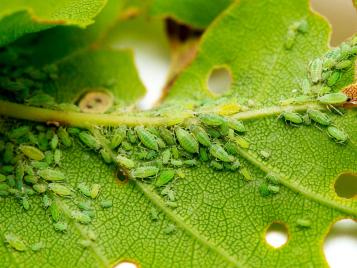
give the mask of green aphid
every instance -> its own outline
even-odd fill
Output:
[[[30,187],[26,185],[24,185],[22,189],[23,194],[28,195],[26,196],[31,196],[36,194],[36,192]]]
[[[170,149],[166,149],[166,150],[162,152],[162,163],[166,165],[167,164],[169,163],[171,156],[171,154]]]
[[[88,239],[84,239],[83,241],[83,239],[79,241],[79,243],[83,248],[87,248],[91,246],[92,245],[92,241]]]
[[[2,182],[6,181],[6,176],[0,173],[0,182]]]
[[[106,208],[111,208],[113,204],[111,200],[104,200],[100,202],[100,206],[105,209]]]
[[[39,251],[45,248],[45,244],[41,241],[42,242],[38,242],[36,243],[31,245],[31,250],[35,252]]]
[[[268,173],[265,178],[269,183],[274,184],[278,184],[280,183],[278,178],[275,174],[271,173]]]
[[[239,153],[238,149],[236,144],[230,141],[226,143],[225,142],[224,148],[229,154],[234,155],[238,155]]]
[[[16,182],[15,177],[14,175],[8,175],[7,178],[7,183],[10,187],[14,187],[16,186]]]
[[[223,164],[222,164],[218,162],[213,160],[213,161],[210,162],[210,165],[213,169],[218,170],[223,170],[224,168]]]
[[[48,188],[56,194],[63,197],[68,197],[73,195],[73,190],[66,186],[62,184],[58,183],[49,183]]]
[[[41,151],[45,151],[47,150],[49,146],[49,142],[47,138],[45,133],[39,133],[38,138],[38,146]]]
[[[285,40],[284,47],[286,50],[290,50],[294,46],[296,37],[297,35],[296,31],[293,29],[288,29],[288,30]]]
[[[130,129],[127,132],[127,139],[130,143],[135,144],[138,142],[138,138],[137,135],[136,135],[134,130]]]
[[[171,188],[167,186],[161,191],[161,195],[165,196],[167,197],[169,201],[174,201],[176,200],[175,196],[175,192],[171,189],[169,189]]]
[[[25,100],[26,104],[31,106],[48,107],[55,104],[55,101],[53,97],[47,94],[40,92]]]
[[[213,144],[209,149],[210,154],[217,159],[218,159],[224,162],[232,162],[234,161],[234,157],[230,155],[225,151],[223,147],[218,144]]]
[[[82,142],[84,144],[88,147],[92,149],[97,150],[101,147],[96,138],[89,133],[84,131],[81,131],[78,136],[79,138]]]
[[[219,131],[222,136],[228,136],[231,129],[229,127],[227,122],[226,122],[220,126],[219,127]]]
[[[271,193],[276,194],[280,191],[280,187],[276,185],[268,185],[268,189]]]
[[[232,129],[238,132],[245,132],[247,131],[243,123],[244,122],[242,122],[238,120],[233,119],[229,119],[228,122],[228,126]]]
[[[223,135],[218,130],[212,127],[207,127],[205,128],[208,134],[211,138],[219,138]]]
[[[53,156],[54,164],[58,166],[58,164],[59,166],[61,161],[62,155],[62,151],[58,149],[57,148],[54,152]]]
[[[115,130],[111,138],[110,145],[111,148],[114,149],[118,147],[123,141],[125,139],[126,135],[127,128],[125,127],[120,127],[116,129]]]
[[[202,114],[198,116],[201,122],[208,126],[219,126],[225,123],[226,121],[227,120],[223,117],[219,115],[215,114]]]
[[[4,183],[0,183],[0,190],[5,191],[3,190],[8,190],[10,188],[8,184]]]
[[[337,63],[336,62],[335,68],[339,70],[341,69],[345,69],[351,67],[352,65],[352,61],[350,60],[343,60],[341,61]]]
[[[270,158],[271,154],[271,153],[265,150],[261,150],[259,153],[264,160],[266,160]]]
[[[71,214],[72,218],[78,222],[82,224],[89,224],[92,220],[92,218],[90,216],[83,212],[79,211],[73,211]]]
[[[83,213],[84,213],[93,219],[94,218],[96,217],[96,214],[94,210],[84,210]]]
[[[65,222],[64,222],[60,221],[62,222],[57,222],[53,224],[53,226],[55,230],[55,231],[60,232],[66,232],[68,228],[68,224]]]
[[[160,187],[166,184],[171,181],[174,177],[175,173],[175,171],[171,169],[165,169],[167,170],[162,170],[159,175],[155,182],[155,186]]]
[[[46,209],[51,206],[52,202],[52,200],[46,195],[45,194],[42,198],[42,200],[44,208],[46,208]]]
[[[52,152],[53,151],[47,151],[45,152],[45,156],[44,160],[48,165],[52,165],[52,164],[54,160],[54,156]]]
[[[311,226],[311,220],[304,218],[300,219],[299,218],[296,222],[297,226],[301,228],[310,228]]]
[[[266,183],[262,183],[259,187],[259,191],[261,195],[261,196],[266,197],[270,195],[271,195],[271,193],[268,188],[268,184]]]
[[[0,190],[0,197],[5,197],[9,195],[10,195],[9,191],[5,190]]]
[[[231,171],[234,171],[239,169],[241,165],[239,161],[237,160],[231,163],[225,162],[224,165],[225,168]]]
[[[158,221],[159,219],[159,215],[158,211],[154,208],[151,208],[150,213],[150,217],[151,221]]]
[[[39,184],[34,184],[33,187],[34,190],[39,193],[43,193],[46,192],[48,187],[47,184],[41,183],[37,183]]]
[[[348,96],[341,92],[337,92],[339,93],[334,93],[326,94],[318,98],[318,101],[322,103],[322,104],[339,105],[344,103],[348,100]]]
[[[34,146],[26,145],[20,145],[19,148],[20,151],[26,156],[31,159],[39,161],[43,160],[45,157],[44,153],[35,147]]]
[[[279,117],[285,118],[284,119],[285,121],[290,123],[293,124],[299,124],[303,123],[303,120],[301,115],[297,113],[288,111],[284,111]]]
[[[198,143],[192,134],[185,130],[179,127],[178,126],[175,130],[176,137],[183,149],[190,153],[198,153],[199,149],[199,145]]]
[[[12,163],[12,162],[14,158],[14,144],[10,143],[6,143],[5,148],[5,150],[3,154],[3,159],[4,163],[8,164]]]
[[[311,89],[310,81],[307,79],[303,79],[301,83],[301,88],[304,95],[306,95],[310,93]]]
[[[327,132],[328,134],[335,142],[340,143],[345,143],[348,139],[348,134],[342,130],[339,129],[334,126],[330,126],[327,128]]]
[[[311,119],[317,123],[321,124],[322,125],[327,126],[331,124],[331,120],[328,116],[328,115],[318,110],[309,109],[307,112],[307,113]]]
[[[37,183],[38,179],[35,175],[25,175],[24,177],[24,181],[28,183],[34,184]]]
[[[173,208],[177,208],[178,206],[177,202],[173,201],[166,201],[165,204],[170,207]]]
[[[240,136],[237,136],[234,140],[236,144],[240,147],[244,149],[248,149],[250,146],[250,144],[248,140]]]
[[[25,170],[24,166],[22,162],[19,162],[16,167],[15,172],[15,176],[17,180],[22,180],[25,174]]]
[[[111,155],[110,152],[109,152],[105,149],[104,148],[100,150],[100,154],[104,162],[108,164],[112,163],[113,160]]]
[[[332,89],[329,87],[325,85],[326,86],[322,86],[319,93],[320,95],[329,94],[330,93]]]
[[[31,163],[30,163],[33,168],[41,170],[46,169],[50,166],[49,165],[47,162],[41,161],[31,161]]]
[[[51,202],[50,206],[50,210],[51,216],[54,222],[59,222],[60,218],[61,220],[61,215],[62,215],[61,211],[56,202]]]
[[[327,80],[327,85],[330,87],[334,86],[340,79],[341,75],[342,74],[338,71],[334,71]]]
[[[72,146],[72,140],[69,135],[65,128],[61,127],[60,127],[57,132],[57,134],[61,142],[65,147],[69,147]]]
[[[15,139],[15,140],[27,135],[30,131],[30,127],[28,126],[23,126],[16,128],[11,131],[8,135],[9,138],[11,139]]]
[[[84,183],[79,183],[77,187],[80,192],[84,195],[88,197],[91,197],[91,192],[88,186]]]
[[[22,239],[21,239],[17,236],[11,233],[8,233],[4,235],[5,239],[5,242],[9,244],[12,248],[18,251],[24,251],[28,248],[27,247],[23,241]]]
[[[193,159],[187,159],[189,160],[185,160],[184,159],[183,164],[190,167],[197,166],[198,164],[197,160]]]
[[[209,160],[209,158],[208,153],[206,148],[202,147],[200,147],[199,152],[199,156],[201,161],[205,162]]]
[[[132,170],[130,174],[132,178],[145,178],[152,177],[157,175],[159,171],[159,168],[154,166],[148,166],[144,167],[139,167],[135,169]]]
[[[67,132],[71,135],[77,135],[81,133],[81,129],[74,127],[69,127],[68,129],[67,127]]]
[[[182,179],[186,177],[185,173],[181,170],[179,169],[176,170],[176,176],[177,174],[178,178],[181,178]]]
[[[166,144],[163,139],[159,138],[161,137],[156,137],[157,142],[160,149],[162,149],[166,148]]]
[[[171,149],[171,152],[174,159],[178,159],[180,155],[179,156],[179,151],[177,147],[175,146],[174,145]]]
[[[303,19],[301,20],[296,23],[296,28],[298,32],[303,33],[307,33],[309,28],[309,27],[308,23],[306,19]]]
[[[166,235],[170,235],[174,233],[175,231],[176,233],[176,226],[174,224],[170,224],[166,226],[163,230]]]
[[[61,181],[65,180],[65,176],[61,171],[50,169],[42,169],[44,170],[39,170],[37,173],[39,176],[45,180],[50,181]]]
[[[99,194],[101,187],[101,185],[99,184],[93,184],[90,191],[90,197],[93,199],[97,198]]]
[[[25,195],[25,197],[22,197],[21,200],[22,205],[25,210],[29,210],[30,208],[30,204],[28,199]]]
[[[247,181],[249,181],[253,179],[251,174],[249,170],[245,167],[244,167],[240,169],[240,172]]]
[[[154,135],[149,132],[142,127],[136,127],[135,130],[140,140],[144,146],[152,150],[158,151],[158,144],[156,139]]]
[[[127,169],[131,169],[135,167],[135,162],[132,160],[126,157],[119,155],[116,158],[116,160],[120,166],[122,166],[126,168]]]
[[[175,138],[172,132],[166,128],[164,127],[160,127],[159,129],[160,137],[167,143],[165,144],[171,145],[175,145],[176,143]]]
[[[172,159],[170,162],[172,166],[177,167],[181,167],[183,165],[183,161],[179,160]]]
[[[311,80],[314,83],[316,83],[320,81],[322,77],[322,71],[323,67],[322,65],[323,63],[321,59],[319,58],[318,58],[314,60],[310,63],[309,69]]]
[[[212,144],[211,143],[210,139],[207,133],[202,127],[198,126],[193,126],[192,128],[192,132],[194,136],[197,140],[198,142],[204,146],[208,147]]]
[[[67,112],[80,112],[80,108],[76,105],[71,103],[60,103],[55,106],[56,109]]]
[[[158,137],[161,137],[160,133],[158,129],[154,127],[148,127],[147,130],[148,131],[154,135]]]
[[[84,201],[86,202],[80,202],[76,205],[82,210],[85,210],[90,211],[88,210],[93,210],[93,207],[92,207],[90,202],[88,201]]]
[[[323,69],[327,70],[331,69],[335,66],[336,62],[336,60],[332,58],[328,58],[324,60],[323,65]]]
[[[52,138],[50,142],[50,146],[52,150],[55,150],[57,148],[59,141],[59,139],[57,135],[55,134]]]
[[[121,149],[122,147],[125,151],[129,151],[133,150],[133,146],[128,142],[127,141],[123,141],[122,144]]]
[[[97,239],[97,234],[92,230],[90,229],[86,231],[87,237],[92,241],[96,241]]]
[[[151,160],[155,159],[158,155],[158,152],[153,150],[149,150],[146,155],[145,159],[147,160]]]

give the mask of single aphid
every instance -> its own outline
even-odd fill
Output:
[[[91,192],[88,186],[84,183],[79,183],[77,187],[80,192],[84,195],[88,197],[91,197]]]
[[[239,161],[237,160],[231,163],[224,163],[224,167],[229,170],[232,171],[234,171],[240,168],[241,165]]]
[[[174,177],[175,173],[175,171],[171,169],[165,169],[167,170],[162,170],[159,175],[155,182],[155,186],[160,187],[166,184],[171,181]]]
[[[5,242],[9,244],[12,248],[18,251],[24,251],[28,248],[27,247],[23,241],[22,239],[21,239],[17,236],[11,233],[8,233],[4,235],[5,237]]]
[[[26,145],[20,145],[19,148],[20,151],[26,156],[31,159],[39,161],[43,160],[45,157],[44,153],[35,147],[34,146]]]
[[[234,157],[230,155],[225,151],[223,147],[218,144],[214,144],[210,147],[209,151],[211,155],[217,159],[218,159],[224,162],[230,162],[234,161]]]
[[[328,115],[318,110],[314,110],[310,109],[307,112],[307,113],[312,120],[322,125],[327,126],[331,124],[331,120],[328,116]]]
[[[330,137],[338,143],[345,143],[348,139],[348,134],[344,132],[345,131],[339,129],[334,126],[330,126],[327,128],[327,132]]]
[[[41,183],[37,183],[39,184],[34,184],[33,187],[34,190],[39,193],[43,193],[47,191],[47,184]]]
[[[126,151],[131,151],[133,150],[133,146],[128,142],[124,140],[121,145],[121,148],[125,150]]]
[[[151,208],[150,213],[150,219],[153,221],[158,221],[159,219],[159,215],[158,211],[154,208]]]
[[[14,187],[16,186],[16,182],[15,177],[14,175],[10,175],[8,176],[7,177],[7,183],[10,187]]]
[[[230,115],[238,113],[241,109],[241,106],[239,104],[235,103],[225,103],[227,104],[223,104],[218,107],[217,108],[217,113],[220,115]]]
[[[177,202],[173,201],[166,201],[165,204],[170,207],[173,208],[177,208],[178,206]]]
[[[280,191],[280,187],[276,185],[268,185],[268,189],[271,193],[276,194]]]
[[[62,184],[58,183],[49,183],[48,188],[56,194],[60,196],[66,197],[74,195],[73,194],[73,190]]]
[[[155,176],[158,174],[159,170],[159,168],[154,166],[147,166],[145,167],[139,167],[135,169],[132,170],[130,174],[131,174],[131,177],[136,178],[146,178],[150,177]]]
[[[151,160],[155,159],[158,155],[158,152],[153,150],[149,150],[146,155],[145,159],[147,160]]]
[[[6,176],[0,173],[0,182],[2,182],[6,181]]]
[[[229,154],[234,155],[238,155],[239,153],[237,147],[238,146],[234,143],[230,141],[229,140],[226,144],[225,142],[224,148]]]
[[[159,129],[160,137],[167,143],[165,144],[171,145],[175,145],[176,143],[175,138],[171,131],[167,129],[164,127],[160,127]]]
[[[74,219],[78,222],[82,224],[89,224],[92,220],[90,216],[83,212],[79,211],[72,211],[71,216]]]
[[[138,139],[138,137],[136,135],[134,130],[130,129],[127,132],[127,139],[130,143],[135,144],[137,143]]]
[[[81,112],[80,107],[77,106],[77,105],[70,103],[60,103],[55,106],[55,108],[62,111],[71,112]]]
[[[90,191],[90,197],[93,199],[95,199],[99,194],[101,187],[101,185],[99,184],[93,184]]]
[[[142,127],[136,127],[135,130],[140,140],[144,146],[152,150],[158,151],[158,144],[155,136],[148,131],[146,130]]]
[[[159,138],[161,137],[156,137],[157,142],[160,149],[162,149],[166,148],[166,144],[163,139]]]
[[[168,225],[163,229],[165,230],[163,230],[166,235],[170,235],[174,233],[176,230],[176,226],[174,224],[170,224]]]
[[[101,207],[105,209],[106,208],[111,208],[113,204],[111,200],[104,200],[100,202]]]
[[[54,164],[58,166],[60,164],[62,156],[62,151],[58,149],[55,149],[53,156],[54,162]]]
[[[39,170],[37,173],[39,176],[45,180],[50,181],[61,181],[65,180],[65,176],[61,171],[50,169],[42,169],[44,170]]]
[[[185,150],[190,153],[198,153],[199,149],[199,145],[198,143],[192,134],[185,130],[179,127],[178,126],[175,130],[176,135],[177,139],[184,150]]]
[[[81,131],[78,136],[79,138],[82,142],[84,144],[88,147],[92,149],[96,150],[100,148],[100,144],[98,142],[95,137],[88,133],[89,132]]]
[[[66,232],[68,227],[68,224],[65,222],[57,222],[53,224],[55,230],[59,232]]]
[[[108,164],[112,163],[113,160],[112,159],[110,152],[109,152],[105,149],[101,149],[100,152],[100,154],[104,162]]]
[[[240,169],[240,173],[242,174],[245,179],[249,181],[253,179],[250,172],[247,168],[244,167]]]
[[[33,167],[33,168],[41,170],[46,169],[50,166],[49,165],[47,162],[39,161],[31,161],[31,167]]]
[[[220,126],[219,127],[219,131],[222,136],[226,136],[230,134],[229,133],[231,129],[229,127],[227,122],[226,122]]]
[[[31,250],[36,252],[44,248],[45,248],[45,244],[41,241],[39,242],[38,242],[34,244],[31,245]]]
[[[219,126],[226,122],[226,119],[223,117],[219,115],[215,114],[202,114],[198,116],[201,122],[208,126]]]
[[[268,184],[266,183],[262,183],[259,187],[259,191],[261,195],[261,196],[266,197],[270,195],[271,195],[271,193],[268,188]]]
[[[75,136],[81,133],[81,129],[74,127],[70,127],[68,128],[67,129],[68,133]]]
[[[270,158],[271,154],[271,153],[265,150],[262,150],[259,152],[262,158],[266,160]]]
[[[207,127],[205,128],[207,133],[208,133],[211,138],[220,138],[222,136],[220,132],[221,131],[219,131],[216,129],[212,127]]]
[[[213,169],[218,170],[223,170],[224,166],[220,163],[216,161],[215,162],[214,160],[210,162],[210,165]]]
[[[174,145],[171,149],[171,152],[174,159],[178,159],[179,157],[179,152],[177,147],[175,146]]]
[[[280,114],[279,118],[284,118],[285,121],[290,123],[294,125],[296,124],[300,124],[304,121],[303,120],[300,114],[294,112],[286,111]]]
[[[8,135],[9,138],[11,139],[15,139],[15,140],[22,137],[26,135],[30,132],[30,127],[28,126],[22,126],[17,128],[16,128],[11,131]]]
[[[273,173],[268,173],[265,178],[269,183],[274,184],[278,184],[280,183],[278,177]]]
[[[52,152],[53,151],[47,151],[45,152],[45,156],[44,160],[49,166],[52,165],[52,164],[54,160],[54,156]]]
[[[85,210],[82,212],[92,218],[95,218],[96,214],[94,210]]]
[[[350,60],[343,60],[341,61],[337,63],[336,62],[335,68],[339,70],[340,69],[345,69],[351,67],[352,63],[352,61]]]
[[[119,155],[116,158],[116,160],[120,166],[122,166],[128,169],[131,169],[135,167],[135,162],[132,160],[123,156]]]
[[[187,159],[189,160],[185,160],[184,159],[183,164],[190,167],[197,166],[198,164],[197,160],[193,159]]]
[[[324,60],[323,64],[323,68],[324,70],[328,70],[332,69],[335,65],[336,64],[336,60],[332,58],[328,58]]]
[[[61,127],[60,127],[57,132],[58,137],[59,137],[62,144],[66,147],[70,147],[72,144],[72,140],[67,132],[65,128]]]
[[[83,248],[87,248],[91,246],[92,242],[91,240],[87,239],[83,239],[79,241],[79,243]]]
[[[209,147],[211,144],[211,142],[209,137],[207,133],[202,127],[198,126],[193,126],[192,128],[192,132],[194,136],[200,144],[205,145],[203,146]]]
[[[118,147],[122,142],[126,136],[127,127],[120,127],[119,128],[115,130],[111,139],[110,145],[112,149],[114,149]]]
[[[82,210],[86,211],[93,210],[93,206],[92,208],[91,203],[90,201],[82,201],[84,202],[80,202],[77,204],[78,208],[80,208]]]
[[[177,169],[176,172],[176,176],[177,174],[178,178],[181,178],[182,179],[186,177],[185,173],[180,169]]]
[[[97,239],[97,235],[93,230],[89,229],[86,231],[86,233],[88,238],[92,241],[96,241]]]
[[[240,120],[231,119],[229,120],[228,121],[228,126],[232,129],[233,129],[238,132],[245,132],[247,131],[243,123],[244,122],[238,121]]]
[[[54,222],[58,222],[60,219],[62,214],[61,211],[56,202],[52,202],[50,205],[50,210],[51,216]]]
[[[44,195],[42,199],[44,208],[46,208],[46,209],[51,206],[52,202],[50,198],[46,195]]]
[[[8,184],[4,183],[0,183],[0,190],[8,190],[10,188]]]
[[[294,45],[297,33],[296,32],[294,29],[288,29],[288,30],[285,41],[284,46],[285,49],[288,50],[292,49],[293,45]]]
[[[22,205],[25,210],[29,210],[30,206],[30,204],[28,198],[25,196],[21,198],[21,201]]]
[[[319,92],[319,95],[323,95],[328,94],[330,93],[332,89],[328,86],[324,85],[326,86],[322,86]]]
[[[52,150],[55,150],[57,148],[59,141],[59,139],[57,135],[55,134],[52,138],[50,142],[50,146]]]
[[[298,219],[296,222],[297,226],[298,226],[302,228],[310,228],[311,226],[311,221],[309,219],[301,218],[303,219]]]
[[[154,135],[158,137],[161,137],[160,134],[159,130],[157,128],[153,127],[148,127],[146,128],[147,130],[148,131]]]
[[[175,167],[181,167],[183,165],[183,161],[179,160],[172,159],[170,162],[171,165]]]
[[[310,81],[309,80],[305,78],[305,79],[302,80],[301,84],[301,88],[304,95],[306,95],[310,93],[311,89]]]
[[[323,67],[322,65],[323,63],[321,59],[319,58],[318,58],[314,60],[310,63],[309,69],[311,80],[314,83],[316,83],[320,81],[322,77],[322,71]]]
[[[171,154],[170,149],[166,149],[166,150],[162,152],[162,163],[166,165],[167,164],[168,164],[171,157]]]
[[[307,102],[310,102],[314,100],[315,99],[311,96],[305,95],[301,95],[296,97],[287,99],[280,101],[281,105],[288,105],[295,104],[299,104]]]
[[[199,150],[199,156],[201,161],[205,162],[209,160],[208,153],[207,154],[207,149],[203,147],[200,147]]]
[[[161,195],[166,196],[168,200],[173,202],[174,201],[176,200],[175,196],[175,192],[168,186],[167,186],[161,191]]]
[[[240,136],[236,136],[234,140],[238,146],[244,149],[248,149],[250,145],[249,141]]]
[[[318,101],[322,103],[323,104],[337,105],[344,104],[348,99],[348,97],[343,93],[337,92],[339,93],[332,93],[326,94],[318,98]]]
[[[341,73],[338,71],[334,71],[327,80],[327,85],[330,87],[334,86],[339,80],[341,76]]]
[[[303,19],[297,22],[296,23],[296,30],[301,33],[307,33],[308,31],[308,27],[309,29],[308,23],[306,19]]]

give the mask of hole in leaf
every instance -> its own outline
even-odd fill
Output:
[[[326,237],[324,244],[324,253],[326,257],[328,263],[331,268],[337,268],[341,267],[348,268],[356,267],[357,240],[357,223],[354,221],[349,219],[345,219],[339,221],[335,223],[331,229]]]
[[[322,15],[326,17],[332,26],[333,32],[332,30],[331,43],[332,46],[336,46],[346,39],[354,34],[357,30],[357,13],[353,5],[353,1],[349,0],[311,0],[311,5],[313,9]]]
[[[120,168],[117,168],[116,173],[116,177],[118,180],[116,181],[123,182],[127,182],[128,178],[128,176],[125,172],[125,171]]]
[[[287,228],[284,224],[276,222],[275,222],[271,224],[268,229],[267,229],[265,238],[267,243],[271,246],[275,248],[279,248],[286,244],[288,240],[288,232]]]
[[[125,261],[123,262],[118,263],[115,267],[114,265],[114,268],[137,268],[138,266],[137,264],[130,262]]]
[[[230,70],[226,67],[220,67],[212,70],[209,76],[207,83],[208,88],[212,93],[221,95],[222,94],[227,92],[230,88],[232,80],[231,77]]]
[[[357,196],[357,174],[347,173],[342,173],[337,179],[335,183],[335,189],[336,193],[339,197],[346,198],[352,198],[356,196]]]
[[[93,90],[85,92],[80,98],[78,102],[79,102],[79,106],[81,111],[83,112],[90,113],[103,113],[105,112],[112,107],[114,99],[112,94],[103,89],[104,90]]]

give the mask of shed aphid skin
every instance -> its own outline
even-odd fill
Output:
[[[158,151],[158,144],[155,136],[148,131],[143,127],[135,127],[135,130],[142,144],[146,147],[152,150]]]
[[[50,181],[61,181],[65,180],[65,176],[61,171],[50,169],[42,169],[44,170],[39,170],[37,173],[39,176],[45,180]]]
[[[286,111],[280,114],[279,118],[283,118],[284,120],[292,125],[297,125],[303,123],[303,120],[301,115],[297,113],[288,111]]]
[[[63,197],[69,197],[73,195],[73,190],[66,186],[62,184],[58,183],[49,183],[48,188],[56,194]]]
[[[176,226],[174,224],[170,224],[168,225],[163,229],[165,230],[163,230],[166,235],[170,235],[174,233],[176,230]]]
[[[139,167],[135,169],[132,170],[130,174],[132,178],[147,178],[152,177],[157,175],[159,171],[159,168],[155,166],[148,166],[144,167]]]
[[[83,212],[79,211],[72,211],[71,216],[73,219],[82,224],[89,224],[92,220],[90,216]]]
[[[67,231],[68,227],[68,224],[65,222],[64,222],[60,221],[62,222],[57,222],[53,224],[54,229],[58,232],[62,232],[62,233]]]
[[[31,245],[31,250],[35,252],[40,251],[40,250],[45,248],[45,246],[44,242],[40,241],[41,242],[38,242],[34,244]]]
[[[210,154],[217,159],[224,162],[232,162],[234,161],[234,157],[230,155],[225,151],[223,147],[218,144],[213,144],[209,149]]]
[[[18,251],[24,251],[28,248],[27,247],[23,240],[17,236],[11,233],[8,233],[4,235],[5,239],[5,243],[9,244],[9,246]]]
[[[105,209],[107,208],[111,208],[113,205],[112,201],[110,200],[104,200],[100,202],[100,206]]]
[[[211,143],[210,139],[207,133],[202,127],[198,126],[192,126],[192,132],[194,136],[197,140],[198,142],[204,146],[208,147],[212,144]]]
[[[331,119],[324,113],[318,110],[309,109],[308,111],[307,109],[307,113],[310,118],[317,123],[324,126],[327,126],[331,124]]]
[[[223,117],[219,115],[215,114],[203,114],[199,115],[199,118],[202,123],[208,126],[219,126],[225,123],[226,121],[227,120]]]
[[[183,149],[190,153],[198,153],[199,151],[199,145],[198,143],[192,134],[185,130],[179,127],[178,126],[175,130],[176,136],[179,143]]]
[[[326,94],[318,98],[318,101],[323,104],[334,105],[339,105],[343,104],[348,100],[348,96],[343,93],[339,92],[338,93],[334,93]]]
[[[33,146],[27,145],[20,145],[19,148],[20,151],[26,156],[31,159],[39,161],[43,160],[45,157],[44,153],[40,150]]]
[[[83,131],[78,134],[78,136],[79,138],[82,143],[91,149],[98,150],[100,147],[100,145],[94,136],[85,131]]]
[[[348,134],[334,126],[330,126],[327,128],[327,132],[330,137],[337,143],[343,144],[343,143],[347,142],[348,138]]]
[[[265,150],[261,150],[259,153],[264,160],[266,160],[270,158],[271,154],[270,152]]]
[[[302,219],[298,219],[296,222],[297,226],[301,228],[310,228],[311,226],[311,220],[304,218],[300,218]]]
[[[133,169],[135,166],[135,162],[132,160],[123,156],[119,155],[116,158],[116,160],[120,166],[122,166],[127,169]]]
[[[317,58],[310,63],[309,70],[311,81],[314,83],[318,83],[322,78],[322,72],[323,68],[322,64],[323,64],[322,60],[319,58]]]

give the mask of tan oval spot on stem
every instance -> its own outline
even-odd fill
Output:
[[[90,90],[85,92],[81,97],[79,101],[79,106],[81,111],[87,113],[103,113],[107,111],[112,107],[114,99],[112,94],[109,92],[103,89],[97,89],[95,90]]]

